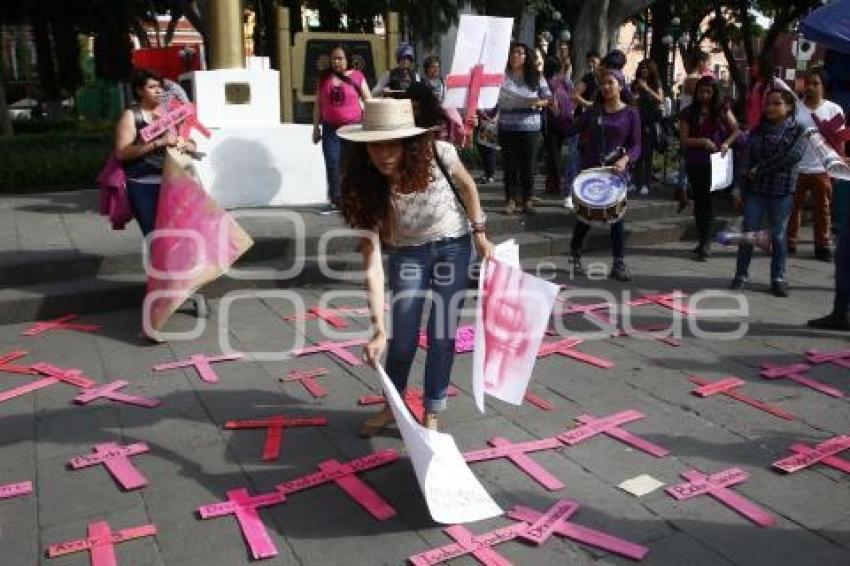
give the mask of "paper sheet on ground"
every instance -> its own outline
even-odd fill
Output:
[[[624,481],[618,485],[619,488],[637,497],[641,497],[650,493],[665,485],[664,483],[651,476],[643,474]]]
[[[499,18],[482,16],[462,15],[460,18],[454,55],[452,62],[450,75],[469,75],[472,67],[480,63],[484,65],[484,74],[503,74],[507,63],[513,24],[513,18]],[[448,108],[465,108],[468,88],[448,88],[442,106]],[[483,109],[493,108],[497,103],[500,87],[482,87],[478,101],[478,108]]]
[[[711,182],[710,191],[714,191],[724,189],[730,186],[733,182],[733,150],[729,149],[724,156],[719,152],[712,153],[710,156],[711,170]]]
[[[538,352],[559,290],[558,286],[523,272],[519,266],[518,245],[511,240],[495,247],[492,259],[484,262],[479,280],[479,294],[476,312],[476,346],[473,355],[473,370],[472,385],[474,399],[479,410],[484,413],[484,393],[516,405],[522,403],[537,357]]]
[[[473,522],[501,515],[503,511],[494,501],[471,471],[456,445],[452,436],[427,429],[414,420],[383,368],[378,364],[377,369],[387,399],[406,447],[422,492],[434,521],[445,524],[459,524]]]

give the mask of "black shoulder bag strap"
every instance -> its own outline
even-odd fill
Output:
[[[466,207],[452,178],[447,168],[440,158],[436,141],[432,142],[432,150],[434,154],[434,158],[440,170],[465,213],[469,216],[469,212]]]
[[[343,73],[338,73],[334,72],[333,74],[340,80],[345,83],[352,87],[361,99],[365,100],[364,96],[359,86],[355,84],[353,80],[347,75]]]

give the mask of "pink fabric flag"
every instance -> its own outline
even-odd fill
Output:
[[[152,235],[147,294],[143,308],[144,331],[155,338],[173,312],[197,289],[221,276],[243,254],[253,245],[253,241],[234,219],[207,194],[193,175],[189,166],[189,157],[169,150],[165,162],[158,206],[155,231]]]

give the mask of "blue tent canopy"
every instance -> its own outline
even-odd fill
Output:
[[[850,0],[837,0],[810,13],[800,24],[800,30],[804,37],[819,44],[828,49],[850,54]]]

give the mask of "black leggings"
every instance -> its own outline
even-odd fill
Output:
[[[528,202],[532,198],[537,149],[540,135],[540,131],[511,131],[499,129],[499,143],[501,147],[503,159],[505,195],[505,201],[513,200],[521,204]]]
[[[688,166],[687,171],[690,188],[694,205],[694,215],[697,231],[699,244],[703,246],[708,245],[711,238],[710,234],[713,218],[712,195],[710,191],[711,179],[711,170],[710,166]]]

